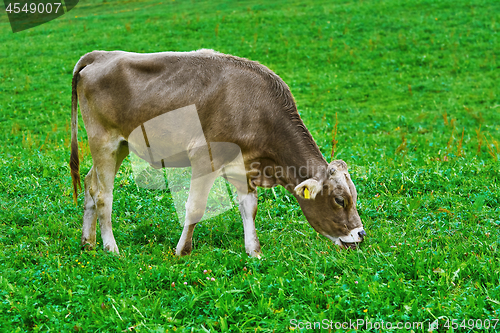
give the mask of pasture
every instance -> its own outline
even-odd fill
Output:
[[[427,332],[432,321],[439,320],[441,332],[452,332],[452,318],[458,331],[479,331],[478,325],[495,325],[500,313],[500,121],[499,56],[500,2],[492,0],[344,1],[202,1],[113,1],[89,0],[81,3],[66,15],[36,28],[13,34],[4,13],[0,22],[0,252],[0,332],[240,332],[274,332],[307,331],[306,322],[345,322],[360,320],[375,322],[423,322],[425,327],[414,327],[406,331]],[[124,163],[115,182],[113,213],[114,234],[121,252],[118,257],[98,249],[86,252],[80,250],[83,196],[73,203],[69,165],[71,82],[73,66],[84,53],[97,49],[141,52],[186,51],[207,48],[255,60],[275,71],[290,87],[303,120],[328,162],[333,147],[336,158],[346,160],[358,192],[358,209],[368,235],[358,251],[342,251],[314,231],[304,217],[294,197],[281,188],[260,191],[256,224],[264,255],[260,260],[245,255],[242,223],[237,207],[196,226],[192,256],[177,258],[174,253],[181,229],[168,191],[140,189],[135,185],[129,158]],[[79,130],[82,178],[92,165],[81,116]],[[362,325],[357,331],[375,331]]]

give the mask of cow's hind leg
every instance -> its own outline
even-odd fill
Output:
[[[206,208],[208,196],[211,188],[215,180],[218,176],[218,172],[213,172],[203,176],[191,179],[189,196],[186,205],[186,214],[184,224],[183,231],[176,248],[176,254],[179,256],[190,255],[192,248],[192,238],[195,226],[199,222],[203,216]]]
[[[93,166],[85,178],[84,185],[85,190],[84,213],[82,231],[81,245],[83,249],[94,249],[96,245],[96,231],[97,213],[96,202],[97,198],[96,195],[98,188],[97,175],[95,166]],[[122,144],[117,151],[116,158],[116,164],[114,174],[116,175],[122,162],[129,152],[128,147]]]
[[[115,175],[119,168],[123,160],[128,155],[128,147],[125,141],[119,138],[113,139],[106,135],[101,135],[98,140],[89,138],[89,145],[91,149],[94,164],[92,168],[92,173],[89,182],[89,201],[86,197],[86,208],[88,212],[84,221],[84,232],[88,230],[89,239],[95,241],[95,217],[99,218],[99,222],[104,249],[115,253],[119,253],[112,231],[111,214],[112,210],[113,192]],[[82,234],[82,243],[83,237],[88,235]]]
[[[97,187],[97,183],[95,171],[93,166],[85,178],[84,183],[85,196],[84,205],[84,213],[82,230],[81,247],[87,249],[94,249],[96,244],[96,227],[97,215],[95,201],[95,194]]]

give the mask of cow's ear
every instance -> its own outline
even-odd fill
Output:
[[[322,190],[322,183],[312,178],[310,178],[297,185],[294,190],[295,194],[304,199],[315,199],[316,195]]]

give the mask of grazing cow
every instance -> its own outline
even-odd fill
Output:
[[[117,171],[130,150],[140,151],[133,146],[131,133],[144,133],[147,149],[151,148],[144,130],[147,123],[174,110],[196,110],[202,134],[189,137],[176,141],[184,150],[169,159],[155,160],[153,155],[149,161],[153,166],[192,166],[192,178],[184,226],[176,251],[178,256],[191,253],[194,227],[203,216],[208,193],[215,178],[221,174],[238,189],[239,209],[243,220],[246,252],[252,256],[259,256],[261,252],[254,221],[257,209],[257,187],[283,186],[296,197],[307,220],[315,230],[342,247],[355,247],[366,234],[356,208],[357,192],[348,172],[346,163],[340,160],[327,163],[300,117],[288,86],[272,71],[257,62],[208,50],[189,52],[170,52],[142,54],[119,51],[94,51],[83,56],[74,67],[72,86],[72,136],[70,165],[73,182],[75,201],[80,183],[77,132],[77,106],[79,101],[94,165],[84,179],[85,201],[81,245],[92,248],[96,245],[96,220],[99,219],[104,248],[112,252],[119,253],[112,231],[111,218],[114,180]],[[229,143],[238,148],[231,158],[240,152],[245,168],[227,170],[222,174],[215,169],[210,147],[220,143]],[[165,142],[177,138],[174,132],[155,140]],[[227,160],[214,161],[222,166]],[[207,172],[203,171],[211,162],[212,166]],[[210,154],[210,160],[205,158],[207,150]],[[177,117],[175,122],[182,122],[182,117]]]

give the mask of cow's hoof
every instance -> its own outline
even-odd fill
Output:
[[[262,255],[262,253],[259,248],[259,250],[256,250],[247,252],[247,254],[251,257],[261,259]]]
[[[180,257],[187,256],[191,254],[192,250],[192,248],[184,248],[180,250],[176,250],[176,255]]]
[[[82,243],[81,245],[81,249],[84,251],[91,251],[95,249],[95,244],[93,244],[86,242],[87,243]]]
[[[180,257],[190,255],[192,251],[192,241],[189,241],[182,244],[176,248],[176,255]]]
[[[117,245],[115,244],[108,244],[104,246],[104,250],[111,253],[118,255],[119,255],[119,251]]]
[[[81,240],[81,249],[84,250],[88,251],[90,250],[94,250],[96,246],[96,241],[95,237],[86,237],[82,235]]]

